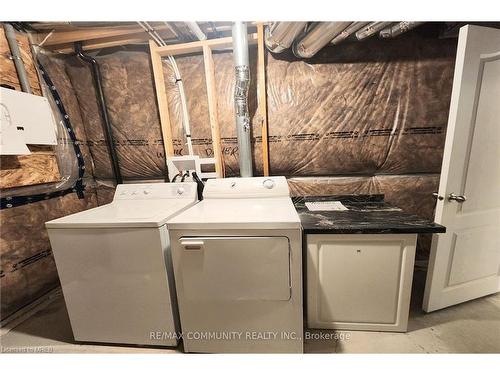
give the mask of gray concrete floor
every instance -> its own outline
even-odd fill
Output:
[[[414,283],[408,333],[396,333],[344,331],[344,338],[324,340],[306,340],[304,348],[306,353],[500,353],[500,293],[427,314],[421,310],[424,274],[416,271]],[[149,348],[141,347],[79,344],[74,342],[67,312],[62,297],[58,297],[44,308],[2,336],[0,342],[1,352],[28,352],[81,353],[179,353],[183,347],[174,349],[164,348]]]

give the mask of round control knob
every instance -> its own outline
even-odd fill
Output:
[[[275,184],[275,182],[271,179],[267,179],[263,181],[263,186],[268,189],[270,189],[274,188]]]
[[[146,195],[147,195],[151,192],[149,190],[145,190],[142,192]]]
[[[186,190],[182,187],[179,187],[177,190],[177,194],[182,195],[185,191]]]

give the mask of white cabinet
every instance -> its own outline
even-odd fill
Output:
[[[416,234],[345,234],[307,234],[307,322],[309,328],[390,331],[406,331],[407,327],[416,242]]]

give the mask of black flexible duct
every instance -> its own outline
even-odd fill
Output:
[[[117,184],[122,184],[123,181],[118,161],[118,159],[114,143],[112,129],[107,108],[102,86],[102,81],[99,66],[96,60],[92,56],[84,54],[81,43],[77,42],[74,46],[75,51],[80,59],[87,63],[90,63],[92,68],[92,74],[96,91],[100,109],[104,122],[104,131],[111,159],[114,176]]]

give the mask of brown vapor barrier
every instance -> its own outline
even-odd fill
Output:
[[[457,39],[442,39],[426,36],[417,29],[393,40],[370,40],[328,47],[312,59],[301,61],[287,54],[266,54],[266,67],[270,168],[272,175],[287,175],[292,195],[314,195],[368,193],[384,193],[387,200],[409,212],[432,219],[434,207],[432,192],[437,191],[451,91]],[[73,195],[2,211],[2,318],[18,309],[58,283],[43,221],[108,202],[112,199],[112,171],[89,67],[73,56],[45,56],[43,61],[56,84],[83,147],[88,176],[97,179],[97,186],[82,201]],[[120,168],[125,181],[144,179],[163,179],[166,174],[164,151],[151,67],[149,52],[122,49],[101,51],[96,58],[101,67],[103,82]],[[176,58],[185,86],[195,153],[203,157],[213,154],[203,62],[201,54]],[[233,113],[233,67],[231,52],[214,53],[218,112],[226,176],[238,175],[238,152]],[[176,154],[186,154],[185,135],[182,128],[180,99],[170,64],[165,60],[164,68],[175,149]],[[252,142],[255,175],[262,175],[260,120],[257,114],[256,85],[256,47],[250,47],[250,64],[252,82],[249,94],[249,106],[253,129]],[[419,240],[419,257],[428,255],[429,238]],[[13,266],[32,256],[25,267]],[[43,257],[37,256],[44,251],[50,251]]]

